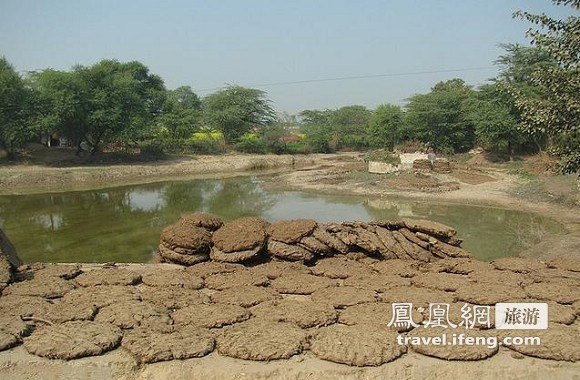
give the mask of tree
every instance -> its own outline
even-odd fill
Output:
[[[339,108],[331,113],[328,121],[331,127],[339,138],[339,144],[346,147],[357,149],[368,147],[367,132],[368,124],[372,116],[372,112],[365,107],[360,105],[352,105]]]
[[[515,99],[515,104],[521,112],[523,130],[529,133],[545,133],[550,137],[552,146],[551,151],[561,159],[561,171],[569,173],[580,171],[580,102],[578,96],[580,92],[580,18],[576,16],[571,16],[564,20],[557,20],[544,15],[537,15],[522,11],[514,12],[514,17],[526,20],[540,27],[540,29],[530,28],[527,33],[533,45],[551,57],[557,65],[539,70],[534,70],[531,74],[531,81],[539,87],[547,96],[541,98],[531,97],[516,87],[506,83],[505,88]],[[580,9],[580,0],[552,0],[557,5],[568,5],[577,10]]]
[[[403,112],[399,106],[388,104],[382,104],[377,107],[369,122],[368,133],[369,134],[368,139],[372,148],[384,148],[393,151],[398,138],[403,121]]]
[[[409,99],[405,120],[408,138],[417,138],[437,151],[452,153],[456,151],[463,151],[472,147],[475,141],[475,132],[472,124],[466,117],[464,104],[473,94],[473,90],[462,80],[457,78],[444,82],[440,82],[433,87],[430,93],[414,95]]]
[[[7,151],[9,155],[13,154],[15,149],[19,147],[29,139],[33,133],[29,126],[29,120],[31,116],[31,92],[25,85],[23,80],[4,57],[0,57],[0,146]]]
[[[137,138],[160,112],[165,94],[165,89],[161,78],[150,73],[147,67],[137,61],[122,63],[115,60],[103,60],[91,67],[77,66],[70,72],[46,70],[36,74],[33,79],[40,94],[42,112],[38,122],[46,131],[58,131],[79,146],[84,141],[90,146],[92,154],[98,152],[101,146],[113,141],[131,141]]]
[[[162,112],[159,118],[159,124],[169,132],[171,139],[176,140],[184,139],[190,137],[192,133],[196,132],[199,126],[202,113],[202,106],[201,101],[189,86],[182,86],[172,90],[168,90],[166,94],[166,99],[162,108]]]
[[[256,89],[245,88],[240,86],[230,86],[225,89],[212,94],[203,99],[204,120],[210,126],[222,132],[226,143],[230,144],[236,142],[244,134],[271,124],[275,121],[275,114],[270,101],[266,96],[266,92]]]

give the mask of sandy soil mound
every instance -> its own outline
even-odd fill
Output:
[[[257,319],[252,320],[235,325],[220,332],[217,336],[217,346],[218,352],[222,355],[243,359],[252,360],[265,361],[290,358],[292,356],[301,353],[306,345],[306,332],[293,324]]]
[[[339,363],[347,364],[353,366],[377,366],[396,359],[406,352],[406,346],[396,344],[396,333],[382,328],[377,328],[367,325],[353,326],[334,325],[321,328],[314,336],[311,341],[311,351],[319,358]]]
[[[303,328],[318,327],[329,325],[335,323],[337,319],[337,313],[331,304],[319,302],[314,302],[307,299],[294,299],[286,298],[284,299],[271,301],[262,303],[250,309],[253,316],[277,322],[291,322],[296,324]]]
[[[53,359],[63,359],[68,360],[88,356],[99,355],[118,346],[122,338],[122,334],[120,329],[110,324],[87,321],[74,321],[61,324],[39,327],[32,335],[24,340],[24,346],[31,353],[36,355]]]
[[[178,359],[184,359],[205,356],[214,350],[215,344],[215,340],[211,333],[205,329],[190,327],[184,327],[177,330],[163,332],[146,329],[135,329],[125,334],[122,341],[122,347],[126,349],[138,358],[139,362],[150,363]]]

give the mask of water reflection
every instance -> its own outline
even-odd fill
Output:
[[[271,221],[296,218],[311,218],[321,222],[352,220],[370,220],[404,217],[427,218],[457,227],[466,247],[484,260],[516,253],[523,247],[528,231],[558,232],[560,226],[555,222],[524,213],[500,209],[457,205],[444,205],[389,198],[373,199],[351,196],[329,196],[317,194],[293,192],[270,192],[263,189],[257,178],[245,177],[232,179],[160,183],[82,192],[0,197],[0,225],[7,233],[17,248],[24,261],[87,262],[144,262],[149,260],[158,242],[160,232],[163,227],[176,221],[184,214],[200,211],[215,213],[226,220],[256,215]]]

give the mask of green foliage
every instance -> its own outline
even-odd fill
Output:
[[[267,148],[265,143],[262,141],[261,137],[254,133],[247,133],[242,135],[235,147],[236,150],[241,152],[248,153],[254,153],[261,154],[266,153]]]
[[[47,70],[37,73],[33,77],[34,84],[39,94],[39,104],[40,114],[36,124],[44,131],[49,132],[59,131],[64,136],[78,144],[84,141],[90,145],[92,153],[97,152],[101,146],[113,141],[131,141],[142,137],[143,133],[151,124],[155,116],[159,114],[164,101],[165,91],[161,78],[148,72],[148,68],[138,62],[121,63],[115,60],[104,60],[90,67],[77,66],[70,72]]]
[[[368,147],[367,132],[369,122],[372,116],[372,112],[363,106],[357,105],[352,105],[339,108],[331,113],[328,123],[333,130],[335,136],[338,136],[338,144],[340,148],[361,149]]]
[[[275,121],[275,115],[270,100],[266,98],[266,93],[260,90],[241,87],[239,86],[230,86],[225,89],[212,94],[203,99],[204,119],[207,125],[220,131],[223,133],[226,143],[234,143],[243,135],[271,124]]]
[[[394,154],[390,151],[386,151],[381,149],[381,150],[368,151],[364,158],[365,162],[371,161],[375,161],[387,163],[392,165],[396,165],[396,166],[401,164],[401,160],[399,154]]]
[[[368,133],[369,145],[374,148],[384,148],[392,152],[400,136],[400,132],[402,128],[403,120],[403,112],[399,106],[388,104],[384,104],[377,107],[369,122]]]
[[[224,136],[220,131],[207,130],[206,131],[193,133],[186,141],[182,149],[184,152],[201,154],[217,154],[224,153],[226,149],[225,145]]]
[[[201,101],[189,86],[181,86],[174,90],[167,90],[166,99],[163,105],[161,114],[158,119],[159,124],[169,132],[167,138],[175,140],[180,140],[185,139],[197,130],[200,125],[202,113],[202,106]]]
[[[528,21],[540,27],[540,29],[530,28],[527,33],[536,47],[547,54],[557,65],[533,71],[530,76],[533,83],[539,87],[545,96],[540,98],[530,96],[516,87],[506,83],[505,88],[515,99],[516,107],[521,111],[522,129],[529,133],[545,133],[549,137],[552,148],[552,152],[562,160],[562,171],[572,173],[580,170],[580,122],[580,103],[577,98],[580,91],[580,18],[576,16],[571,16],[564,20],[557,20],[544,15],[535,15],[527,12],[517,11],[514,16]],[[568,5],[578,10],[580,6],[580,0],[553,0],[555,4]]]
[[[458,151],[464,151],[472,147],[475,141],[475,134],[474,127],[466,116],[464,107],[467,100],[473,96],[473,90],[462,80],[457,78],[444,82],[440,82],[433,87],[430,93],[415,95],[409,99],[405,120],[406,126],[405,134],[407,138],[416,138],[427,144],[431,148],[443,153],[452,153]]]
[[[31,137],[32,131],[28,128],[28,124],[31,117],[32,105],[32,93],[26,86],[22,79],[4,57],[0,57],[0,147],[3,147],[10,155]]]

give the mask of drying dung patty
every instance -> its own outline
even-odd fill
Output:
[[[230,288],[235,288],[250,285],[259,286],[266,285],[268,281],[267,277],[254,274],[249,271],[244,269],[245,270],[239,270],[235,272],[225,273],[219,273],[207,276],[205,279],[205,283],[207,288],[215,290],[222,290]]]
[[[215,339],[209,331],[210,330],[186,326],[179,329],[173,329],[165,332],[139,328],[125,333],[121,345],[138,358],[139,362],[148,363],[178,359],[184,359],[204,356],[212,352],[215,346]]]
[[[309,250],[297,245],[293,245],[278,241],[270,238],[267,243],[267,250],[269,254],[273,256],[284,260],[295,261],[300,261],[304,262],[312,260],[314,256],[313,252],[309,251]]]
[[[2,314],[0,317],[0,351],[10,348],[16,345],[21,342],[22,337],[28,335],[32,330],[30,326],[20,319],[20,317],[15,315],[6,315]]]
[[[86,272],[75,278],[75,282],[81,286],[85,287],[103,285],[133,285],[139,283],[142,277],[138,273],[122,268],[101,268]]]
[[[248,285],[246,286],[236,287],[214,292],[210,297],[213,303],[218,303],[238,305],[244,307],[251,307],[263,302],[281,298],[281,296],[275,291],[268,288]]]
[[[563,304],[572,304],[580,299],[580,286],[572,286],[566,281],[554,279],[553,281],[549,281],[530,284],[524,287],[526,293],[531,297],[540,300],[545,300],[552,301]]]
[[[157,252],[162,262],[167,262],[174,263],[187,266],[194,265],[206,261],[210,259],[209,253],[193,253],[189,252],[185,253],[180,253],[175,250],[168,248],[163,244],[159,244]]]
[[[58,277],[49,277],[43,278],[39,278],[10,284],[7,288],[5,288],[2,294],[5,295],[30,296],[49,298],[56,298],[64,296],[68,292],[75,288],[74,284]]]
[[[311,294],[316,290],[329,287],[333,287],[337,285],[336,281],[325,277],[321,277],[308,274],[296,273],[289,273],[272,280],[270,287],[280,293],[289,294]]]
[[[311,298],[314,302],[328,302],[336,308],[342,308],[358,304],[376,302],[377,300],[377,293],[371,290],[346,286],[342,286],[340,287],[332,287],[320,289],[317,290],[312,293]]]
[[[303,328],[318,327],[329,325],[335,323],[337,319],[337,313],[331,304],[325,303],[320,303],[309,300],[301,300],[286,298],[283,299],[265,302],[258,305],[250,309],[251,313],[256,317],[277,322],[291,322],[296,324]]]
[[[349,260],[342,257],[334,257],[330,258],[325,258],[318,261],[312,269],[312,274],[319,275],[335,279],[345,279],[349,277],[371,275],[374,271],[370,266],[353,260]]]
[[[271,224],[268,228],[268,233],[271,239],[288,244],[296,244],[304,237],[311,235],[317,226],[316,221],[309,219],[298,219],[294,220],[277,221]]]
[[[344,280],[343,285],[367,289],[377,292],[386,292],[393,287],[410,286],[411,282],[409,278],[406,278],[395,275],[386,275],[375,273],[367,275],[359,275],[348,278]]]
[[[250,267],[248,268],[250,272],[257,276],[265,276],[271,280],[275,279],[286,273],[297,273],[310,274],[311,272],[310,268],[302,263],[296,262],[280,261],[273,260],[268,262]]]
[[[0,315],[12,315],[20,317],[27,317],[35,315],[42,312],[51,305],[46,299],[39,297],[26,296],[8,295],[2,295],[0,298]]]
[[[35,316],[44,320],[49,321],[52,323],[62,323],[77,320],[92,320],[97,311],[97,307],[94,305],[88,305],[81,298],[76,300],[61,300],[54,303],[49,306],[42,312],[38,312]]]
[[[427,308],[430,303],[452,303],[455,301],[455,297],[450,293],[438,290],[409,286],[411,287],[393,287],[378,296],[382,302],[393,303],[412,303],[414,307],[420,307]]]
[[[396,344],[397,333],[385,328],[377,328],[369,325],[349,326],[335,324],[331,326],[320,328],[316,334],[312,337],[310,349],[318,358],[334,362],[355,366],[378,366],[396,359],[406,352],[406,346]]]
[[[393,318],[393,305],[391,304],[379,302],[380,303],[368,303],[355,305],[348,307],[341,312],[339,318],[339,322],[346,325],[369,325],[384,328],[390,327],[395,330],[400,332],[412,330],[413,324],[418,325],[423,321],[423,315],[416,310],[411,310],[413,323],[400,323]]]
[[[204,294],[202,291],[185,288],[175,287],[158,287],[142,286],[138,288],[140,296],[142,300],[158,306],[172,310],[180,309],[185,307],[203,303],[209,303],[210,299],[208,295]]]
[[[563,270],[576,272],[580,272],[580,259],[576,256],[560,256],[548,261],[547,265],[552,268],[555,268]]]
[[[268,223],[263,219],[255,217],[247,217],[234,220],[225,224],[213,234],[212,239],[214,246],[219,250],[227,253],[232,252],[253,250],[264,246],[266,239],[266,227]]]
[[[186,272],[192,275],[200,277],[204,279],[208,276],[213,274],[226,273],[234,272],[238,270],[245,270],[244,266],[239,264],[233,264],[217,262],[207,261],[185,268]]]
[[[27,351],[38,356],[54,359],[61,359],[68,360],[88,356],[99,355],[118,346],[122,337],[122,333],[120,329],[108,323],[101,323],[90,321],[73,321],[60,324],[39,327],[28,337],[24,339],[24,345]]]
[[[468,285],[472,282],[466,277],[468,276],[442,272],[443,273],[422,273],[415,276],[411,279],[411,283],[415,285],[415,286],[446,291],[455,291],[460,288]]]
[[[171,325],[172,321],[168,313],[167,309],[147,302],[134,302],[117,303],[101,308],[95,318],[96,322],[107,322],[124,329],[133,328],[140,326]]]
[[[161,242],[169,249],[179,248],[183,248],[191,251],[191,253],[208,253],[211,242],[211,233],[204,228],[177,223],[167,227],[162,230],[160,238]]]
[[[292,356],[301,353],[306,345],[306,332],[295,325],[290,323],[275,322],[259,319],[253,319],[224,329],[217,336],[217,347],[219,354],[241,359],[261,361],[265,361],[290,358]]]
[[[210,255],[211,260],[220,262],[233,263],[241,263],[248,260],[253,259],[259,256],[260,252],[263,250],[263,246],[258,246],[254,249],[246,250],[231,252],[225,252],[220,250],[215,246],[211,248]]]
[[[90,287],[74,289],[65,295],[62,300],[63,302],[67,302],[85,306],[91,306],[93,305],[99,308],[113,304],[141,300],[135,289],[136,288],[131,286],[109,285],[99,285]]]
[[[414,351],[425,355],[447,360],[470,361],[486,359],[494,355],[498,352],[499,345],[495,331],[485,330],[459,330],[452,328],[428,327],[421,327],[413,330],[409,333],[407,342],[410,344]],[[451,340],[457,336],[461,336],[464,342],[472,341],[478,344],[460,344]],[[432,344],[425,344],[428,339]],[[442,341],[446,339],[449,341]]]
[[[214,231],[218,229],[223,225],[223,221],[217,216],[213,214],[207,213],[196,213],[183,216],[177,223],[187,226],[201,227],[206,229],[210,231]]]
[[[463,286],[454,293],[458,300],[480,305],[492,305],[503,302],[510,302],[515,299],[526,298],[526,294],[522,288],[518,286],[509,286],[502,283],[470,283]]]
[[[43,264],[39,267],[33,269],[33,278],[42,277],[59,277],[68,280],[72,279],[82,273],[79,264]]]
[[[240,322],[247,320],[250,316],[249,312],[244,308],[240,306],[227,304],[198,304],[200,305],[189,306],[173,312],[171,316],[175,323],[181,325],[190,325],[196,327],[212,328],[216,327],[220,327]]]
[[[542,271],[546,270],[547,266],[543,263],[541,261],[527,258],[517,257],[503,257],[493,261],[492,264],[496,269],[501,270],[507,270],[512,271],[518,273],[530,273]]]
[[[161,287],[174,286],[189,289],[201,289],[204,285],[202,277],[195,276],[181,269],[162,270],[158,269],[142,274],[142,282],[146,285],[154,287]]]
[[[520,343],[513,339],[509,342],[504,341],[505,346],[524,355],[545,359],[576,362],[580,360],[580,330],[578,326],[569,326],[553,323],[543,330],[502,330],[499,334],[502,339],[506,337],[515,337],[525,339],[534,338],[539,338],[540,344],[522,344],[515,344]]]

